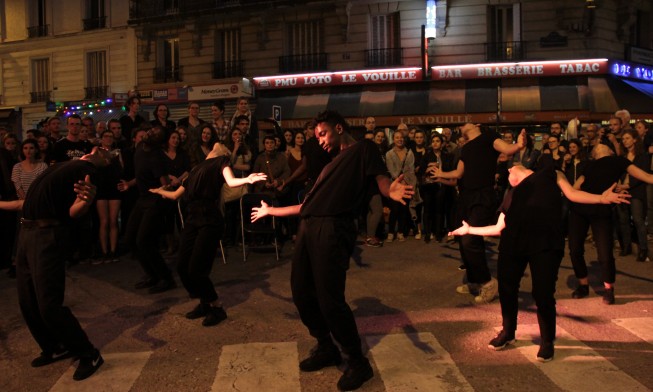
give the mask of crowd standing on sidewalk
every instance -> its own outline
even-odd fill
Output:
[[[330,111],[300,129],[279,134],[259,132],[247,99],[239,99],[236,112],[226,117],[224,101],[211,103],[212,121],[199,119],[200,102],[189,102],[187,117],[173,122],[167,105],[157,105],[150,122],[141,114],[139,97],[133,96],[127,103],[127,115],[105,122],[75,115],[47,120],[41,129],[30,130],[22,144],[16,135],[0,129],[0,264],[12,278],[16,276],[16,262],[21,260],[19,233],[44,223],[17,223],[43,220],[38,217],[24,217],[21,207],[42,174],[69,161],[77,161],[98,150],[108,157],[108,165],[98,165],[88,180],[94,189],[83,214],[65,222],[74,240],[56,255],[70,265],[86,263],[97,265],[119,262],[124,253],[131,252],[144,273],[134,286],[154,294],[173,289],[178,285],[167,260],[179,260],[177,271],[191,297],[201,299],[198,307],[187,314],[188,318],[209,317],[206,326],[215,325],[227,317],[206,281],[219,236],[228,247],[245,240],[240,235],[239,197],[248,192],[266,193],[274,198],[276,207],[290,208],[307,201],[299,218],[280,216],[279,237],[299,250],[305,245],[318,217],[347,215],[344,224],[350,236],[362,235],[365,247],[399,246],[395,243],[421,240],[430,246],[458,241],[465,278],[455,290],[482,305],[499,297],[504,311],[504,333],[489,345],[501,348],[512,341],[516,310],[511,296],[515,271],[537,262],[527,251],[515,266],[514,244],[499,257],[499,277],[492,277],[486,256],[485,239],[473,228],[491,226],[499,216],[510,217],[509,196],[518,195],[522,180],[545,170],[556,170],[574,189],[599,196],[614,183],[613,194],[629,196],[629,205],[581,205],[565,192],[546,206],[558,212],[561,239],[566,237],[578,285],[569,296],[581,299],[589,295],[588,273],[582,251],[587,240],[595,239],[602,270],[604,304],[615,303],[615,262],[650,262],[648,238],[653,232],[653,166],[653,136],[646,121],[632,121],[626,109],[605,120],[609,127],[572,120],[567,124],[555,121],[541,134],[503,130],[499,133],[476,124],[455,124],[435,130],[398,124],[392,129],[377,127],[374,117],[365,118],[364,143],[354,139],[345,120]],[[296,302],[300,313],[307,315],[324,300],[335,310],[302,318],[319,345],[301,368],[308,371],[341,362],[331,336],[353,361],[340,386],[358,386],[371,376],[359,347],[356,329],[334,320],[349,319],[343,293],[312,293],[316,302]],[[383,175],[413,190],[399,199],[389,197],[385,182],[348,179],[333,167],[352,153],[348,146],[366,146],[360,156],[369,176]],[[39,366],[61,358],[75,346],[41,345],[42,339],[34,335],[44,351],[35,361]],[[297,279],[313,256],[309,252],[297,252],[293,293],[313,292],[317,287],[301,287]],[[191,209],[160,197],[188,189],[188,180],[194,184],[189,199],[200,198]],[[205,244],[198,235],[208,227],[219,233],[200,255],[188,253],[189,244]],[[556,309],[549,283],[546,295],[534,292],[539,310]],[[215,219],[208,224],[199,218],[197,207],[209,197]],[[199,189],[237,182],[237,196],[222,189],[203,194]],[[225,156],[216,167],[202,169],[218,145]],[[328,201],[348,194],[350,208],[345,212]],[[360,182],[361,188],[337,190],[338,181]],[[184,212],[189,212],[195,233],[181,225]],[[87,343],[82,358],[98,359]],[[336,131],[338,141],[324,139],[323,133]],[[343,264],[352,252],[349,246],[342,249]],[[529,230],[541,223],[537,218],[528,218]],[[223,179],[217,182],[204,179],[208,172]],[[500,249],[506,249],[506,230],[502,231]],[[557,271],[542,273],[555,283]],[[344,291],[344,275],[333,276]],[[48,218],[49,223],[61,226],[58,218]],[[555,259],[562,256],[557,241]],[[619,247],[618,260],[614,256],[613,247]],[[200,272],[188,268],[202,264]],[[62,307],[39,299],[48,306]],[[548,326],[547,341],[553,338]],[[327,244],[318,237],[316,243]]]

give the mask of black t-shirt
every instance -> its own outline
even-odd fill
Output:
[[[158,195],[150,193],[148,189],[155,188],[159,188],[161,185],[160,177],[167,175],[167,167],[163,150],[155,147],[149,150],[145,150],[145,146],[142,142],[136,149],[134,156],[134,165],[136,181],[140,196],[156,198],[161,198]]]
[[[91,152],[93,146],[87,141],[79,141],[75,142],[71,141],[66,138],[62,138],[54,144],[53,157],[56,162],[63,162],[71,160],[75,160],[80,158],[85,155]]]
[[[121,126],[121,131],[122,135],[125,140],[132,140],[132,130],[140,126],[147,121],[141,116],[138,113],[133,121],[129,115],[124,115],[119,119]]]
[[[497,159],[499,154],[494,148],[493,144],[495,140],[499,138],[498,133],[489,132],[483,132],[477,137],[465,144],[462,149],[460,159],[464,164],[464,173],[458,184],[461,190],[475,190],[494,186],[494,176],[496,169]]]
[[[500,251],[512,254],[526,255],[533,254],[548,250],[564,250],[564,238],[561,215],[562,204],[561,191],[557,184],[557,175],[551,161],[546,166],[527,177],[517,186],[508,191],[499,210],[505,214],[505,227],[502,232],[499,247]]]
[[[30,220],[43,219],[55,219],[63,222],[67,222],[71,221],[69,210],[76,197],[74,190],[74,184],[78,181],[84,179],[87,174],[92,175],[96,172],[95,166],[89,162],[84,160],[76,160],[74,161],[59,163],[51,166],[32,183],[26,197],[23,207],[23,217]]]
[[[584,180],[580,189],[586,192],[594,194],[601,194],[612,185],[618,181],[632,163],[626,158],[622,156],[613,156],[615,155],[601,158],[593,161],[589,161],[583,172]],[[607,217],[611,215],[611,205],[592,205],[573,203],[571,207],[573,211],[584,214],[591,214],[599,216]]]
[[[325,166],[312,189],[307,195],[300,212],[302,217],[315,216],[355,216],[360,210],[363,204],[367,201],[368,187],[377,175],[387,175],[387,169],[381,158],[376,145],[371,141],[367,139],[360,141],[340,152],[331,163]]]
[[[323,168],[332,160],[335,153],[331,155],[319,145],[318,139],[314,137],[307,140],[303,147],[303,152],[307,158],[307,178],[314,181],[318,178]]]
[[[228,166],[230,161],[229,157],[221,156],[221,157],[206,159],[193,168],[184,184],[185,191],[184,196],[184,201],[188,203],[194,201],[203,200],[220,201],[222,185],[226,182],[222,173],[224,168]]]

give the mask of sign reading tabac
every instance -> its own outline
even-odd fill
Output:
[[[437,66],[432,67],[432,80],[452,80],[500,78],[538,77],[557,76],[597,75],[608,73],[609,67],[609,63],[607,59],[585,59],[581,60],[544,61],[536,62],[504,63],[473,64],[465,65]]]
[[[421,68],[401,68],[399,69],[392,69],[334,72],[307,74],[289,75],[258,77],[254,78],[254,84],[259,89],[297,88],[310,87],[320,87],[340,85],[361,85],[389,83],[412,82],[422,80],[422,72]]]

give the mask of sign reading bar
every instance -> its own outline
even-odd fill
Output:
[[[653,66],[649,66],[637,64],[621,61],[614,61],[610,67],[610,72],[614,75],[622,77],[632,78],[647,81],[653,81]]]
[[[480,79],[495,78],[543,77],[546,76],[567,76],[584,75],[607,74],[609,66],[607,59],[590,59],[588,60],[548,61],[534,62],[510,63],[477,64],[445,66],[436,66],[432,67],[432,80]]]
[[[418,81],[422,80],[422,70],[419,68],[402,68],[400,69],[370,70],[360,71],[344,71],[340,72],[277,76],[259,77],[254,78],[254,84],[259,89],[293,88],[308,87],[319,87],[339,85],[360,85],[388,83],[409,82]]]

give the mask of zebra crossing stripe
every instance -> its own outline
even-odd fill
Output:
[[[519,325],[516,335],[517,339],[515,345],[520,353],[533,363],[554,383],[564,391],[600,391],[619,390],[632,392],[641,391],[650,391],[650,389],[640,383],[621,370],[608,360],[558,326],[554,358],[551,362],[543,363],[538,362],[536,357],[539,346],[539,328],[537,324]]]
[[[627,330],[636,336],[652,345],[653,343],[653,328],[651,327],[653,324],[653,317],[642,317],[638,318],[613,319],[612,322],[621,327]]]
[[[223,346],[217,373],[211,390],[215,392],[238,391],[251,391],[284,392],[301,391],[299,375],[297,346],[295,342],[286,342],[282,343],[253,343]]]
[[[77,366],[77,362],[67,370],[50,390],[50,392],[68,392],[72,391],[87,392],[94,392],[103,391],[110,392],[114,391],[119,392],[129,391],[147,363],[152,353],[152,352],[142,352],[102,353],[104,363],[92,376],[85,380],[80,382],[72,379],[73,374]]]
[[[457,367],[449,354],[439,343],[431,333],[409,333],[402,334],[367,336],[366,340],[372,358],[378,370],[387,391],[424,391],[429,392],[440,391],[473,392],[474,390],[464,377]]]

